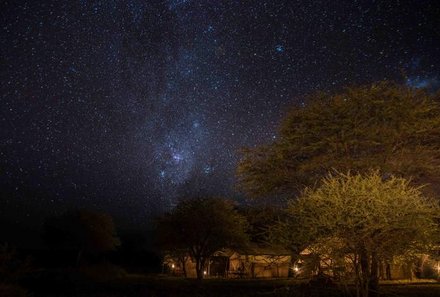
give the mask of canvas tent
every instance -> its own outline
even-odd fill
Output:
[[[291,266],[291,256],[289,252],[280,248],[255,246],[251,246],[244,249],[226,249],[218,251],[207,261],[204,274],[208,277],[237,278],[284,278],[289,276],[289,270]],[[187,278],[196,278],[195,264],[194,260],[187,256],[184,261],[180,261],[174,257],[166,256],[164,263],[164,272],[175,275],[184,275],[185,270]]]

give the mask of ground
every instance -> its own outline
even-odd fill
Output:
[[[201,282],[179,278],[137,275],[128,275],[117,280],[102,282],[83,282],[74,284],[63,281],[57,284],[53,282],[49,285],[44,282],[28,287],[35,297],[136,297],[162,297],[181,296],[202,297],[206,296],[219,297],[252,297],[282,297],[305,296],[318,297],[322,296],[337,297],[346,296],[342,290],[336,286],[311,285],[297,280],[287,279],[259,280],[236,280],[208,279]],[[381,284],[382,297],[393,297],[397,296],[408,297],[440,297],[440,282],[432,281],[430,282],[400,282]]]

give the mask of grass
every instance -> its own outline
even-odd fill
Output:
[[[379,282],[383,285],[406,285],[425,284],[432,284],[439,283],[440,281],[440,280],[430,279],[411,279],[413,280],[407,279],[403,279],[405,280],[387,280],[381,281]]]
[[[381,286],[381,296],[386,297],[395,297],[399,296],[406,297],[440,297],[440,283],[425,283],[423,284],[413,284],[389,285]]]
[[[32,292],[34,297],[50,297],[54,296],[65,297],[162,297],[248,297],[327,297],[350,297],[336,286],[312,286],[303,281],[292,279],[236,279],[232,280],[220,279],[207,279],[200,282],[193,279],[186,279],[175,277],[167,277],[155,275],[143,275],[130,274],[110,281],[92,282],[76,284],[64,290],[59,288],[52,291],[48,288]],[[429,282],[413,282],[395,281],[381,284],[381,297],[440,297],[440,282],[433,281]]]

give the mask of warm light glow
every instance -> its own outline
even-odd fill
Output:
[[[173,263],[171,266],[174,270],[175,266]]]
[[[204,271],[203,274],[206,275],[207,273],[207,271]]]
[[[293,269],[296,273],[297,272],[299,271],[299,268],[295,266]]]

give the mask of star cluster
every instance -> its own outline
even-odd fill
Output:
[[[272,1],[163,0],[42,1],[3,1],[1,9],[1,112],[1,216],[14,218],[17,222],[59,212],[71,207],[92,207],[106,211],[133,224],[147,222],[146,218],[171,207],[180,196],[189,195],[238,196],[234,191],[234,170],[240,148],[269,142],[276,138],[276,127],[287,107],[294,102],[304,104],[304,95],[320,90],[336,90],[344,86],[386,79],[397,80],[415,87],[439,88],[440,66],[439,5],[434,1]]]

